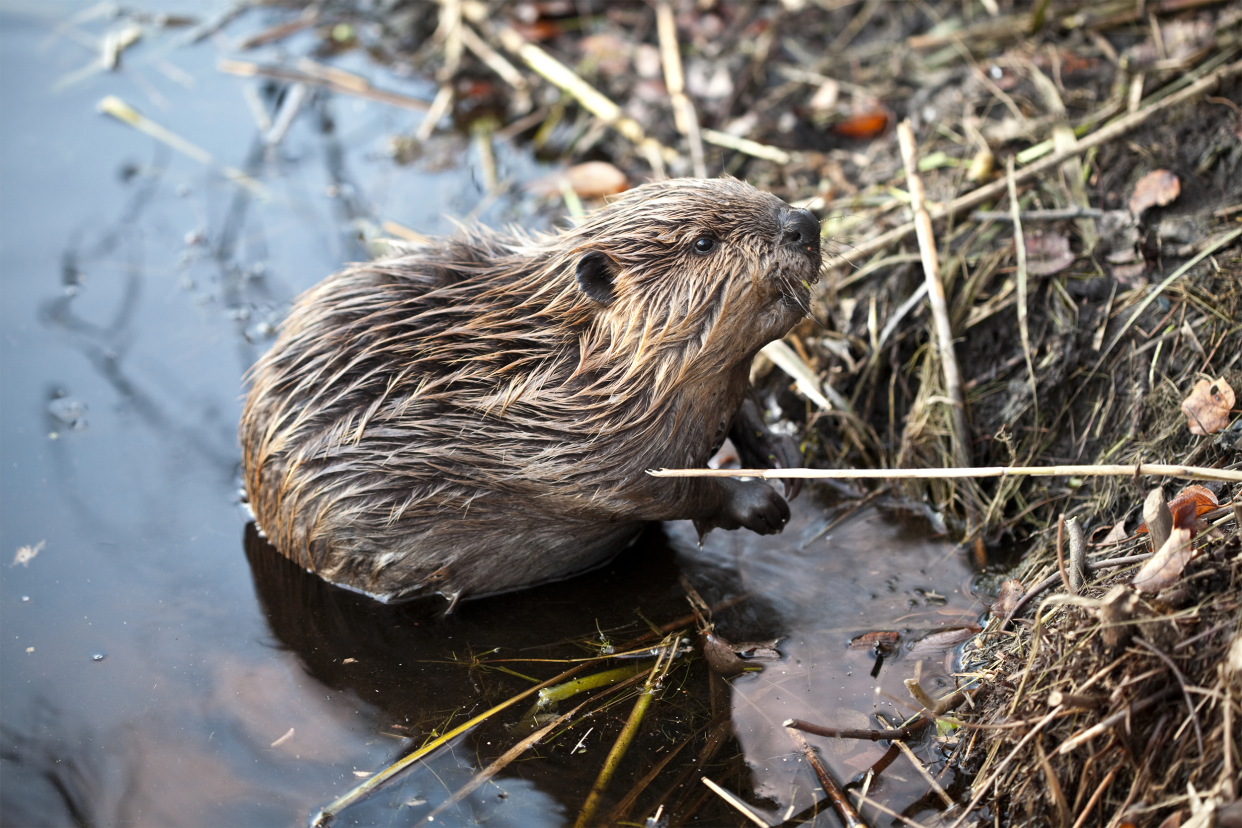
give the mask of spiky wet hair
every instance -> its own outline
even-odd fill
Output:
[[[375,553],[375,541],[406,519],[474,508],[475,498],[500,494],[564,511],[549,493],[562,492],[583,510],[615,515],[627,490],[651,465],[701,463],[715,432],[734,414],[749,361],[760,347],[785,333],[805,308],[808,283],[817,277],[805,258],[782,249],[781,218],[790,208],[778,199],[733,179],[667,181],[634,189],[567,230],[542,236],[465,227],[459,237],[408,248],[405,255],[347,268],[300,297],[272,350],[256,365],[241,432],[248,490],[263,527],[282,551],[314,569],[329,569],[326,545],[357,544],[356,556]],[[331,512],[349,512],[348,532]],[[695,439],[669,439],[685,432]]]

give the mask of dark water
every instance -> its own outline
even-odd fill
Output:
[[[717,620],[735,640],[780,635],[782,660],[725,688],[749,780],[732,776],[735,791],[747,780],[774,819],[810,806],[819,796],[809,770],[797,761],[780,723],[791,716],[842,726],[876,726],[875,711],[900,720],[906,711],[875,689],[905,699],[900,680],[916,673],[917,652],[889,660],[873,680],[873,654],[845,648],[850,637],[874,629],[928,630],[970,622],[979,605],[960,591],[970,572],[952,549],[886,511],[868,510],[821,537],[814,536],[841,507],[813,491],[796,502],[795,521],[781,538],[715,532],[700,550],[688,524],[655,527],[613,565],[574,581],[466,605],[446,620],[435,606],[387,607],[331,588],[291,566],[250,533],[238,497],[237,421],[244,372],[262,350],[292,297],[346,261],[367,256],[365,240],[387,218],[427,233],[452,232],[451,217],[545,225],[548,212],[516,189],[490,197],[467,138],[437,135],[418,162],[402,167],[387,152],[389,138],[415,130],[421,115],[349,98],[317,95],[277,149],[265,148],[242,90],[253,83],[215,71],[227,41],[279,18],[245,17],[197,46],[177,42],[186,30],[155,32],[125,55],[123,72],[82,73],[96,55],[82,44],[114,24],[94,19],[54,37],[51,31],[87,4],[0,5],[0,332],[0,554],[28,559],[0,569],[0,809],[4,825],[293,825],[427,738],[528,685],[477,659],[562,657],[602,634],[619,640],[687,613],[678,575],[686,574],[711,601],[747,592],[753,597]],[[597,734],[579,728],[508,770],[441,818],[451,824],[530,825],[572,822],[629,705],[601,717]],[[498,724],[457,741],[344,815],[344,824],[412,825],[512,741]],[[94,109],[104,95],[116,95],[229,166],[246,170],[262,183],[266,199]],[[636,744],[653,757],[680,737],[678,697],[688,720],[711,704],[706,671],[699,660],[679,666],[659,726]],[[875,798],[899,811],[924,796],[927,784],[901,759],[883,777]],[[820,741],[833,772],[847,780],[880,757],[883,746]],[[432,85],[391,75],[347,54],[336,65],[364,73],[382,88],[430,98]],[[496,146],[501,180],[528,181],[542,172],[526,153],[502,143]],[[514,660],[510,669],[542,680],[564,666]],[[929,688],[946,675],[939,650],[918,666]],[[640,755],[613,786],[622,793],[652,760]],[[225,5],[160,3],[158,8],[202,16]],[[301,54],[307,42],[294,37],[282,47]]]

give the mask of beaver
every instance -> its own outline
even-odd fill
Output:
[[[331,582],[391,602],[439,592],[453,602],[560,579],[603,563],[632,541],[648,521],[693,519],[701,534],[716,528],[780,532],[790,515],[785,499],[764,481],[715,478],[654,478],[646,470],[658,467],[702,467],[731,432],[746,463],[800,465],[796,446],[765,431],[748,379],[753,356],[809,313],[809,290],[821,268],[820,225],[813,215],[736,179],[673,179],[634,188],[569,229],[540,235],[467,226],[454,238],[403,247],[393,257],[347,267],[297,299],[272,348],[253,367],[240,430],[246,493],[260,528],[280,552]]]

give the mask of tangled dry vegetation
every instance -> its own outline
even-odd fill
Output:
[[[224,70],[431,110],[418,135],[394,138],[393,156],[413,160],[445,117],[474,136],[483,180],[494,194],[518,186],[496,173],[493,142],[522,140],[567,171],[535,187],[568,209],[651,177],[734,174],[818,214],[830,249],[814,315],[755,367],[769,410],[801,427],[810,465],[825,468],[937,468],[949,466],[1164,463],[1237,470],[1242,430],[1231,391],[1242,383],[1242,3],[1207,0],[930,0],[916,3],[885,0],[653,0],[649,3],[372,0],[282,4],[289,11],[238,43],[240,53],[310,29],[321,34],[316,58],[279,63],[230,60]],[[1242,685],[1242,568],[1236,484],[1208,483],[1192,509],[1176,508],[1159,579],[1130,584],[1155,532],[1134,533],[1149,490],[1168,481],[1128,476],[903,481],[893,485],[906,507],[970,544],[979,566],[994,573],[1022,554],[984,632],[968,647],[960,679],[976,693],[951,722],[965,733],[953,761],[977,775],[969,802],[941,816],[1035,825],[1239,825],[1237,736]],[[360,48],[393,69],[438,79],[434,102],[396,96],[322,63],[341,50]],[[921,209],[933,223],[919,244],[913,219]],[[946,363],[937,323],[956,351],[956,366]],[[1202,409],[1188,399],[1205,382],[1212,400]],[[900,121],[910,125],[907,158],[899,150]]]

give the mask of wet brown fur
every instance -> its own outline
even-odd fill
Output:
[[[247,493],[259,524],[279,551],[331,581],[392,601],[425,593],[478,595],[555,579],[601,562],[628,543],[646,521],[692,517],[704,528],[755,525],[749,509],[771,510],[775,492],[760,482],[651,478],[647,468],[702,466],[722,440],[747,392],[750,360],[764,344],[782,336],[806,311],[809,284],[818,277],[819,247],[793,244],[781,231],[789,206],[734,179],[670,181],[636,188],[567,231],[534,237],[467,227],[460,238],[412,248],[403,256],[352,266],[317,285],[298,300],[271,351],[255,366],[240,430]],[[610,280],[605,304],[589,296],[574,274],[590,255]],[[708,255],[692,247],[703,236],[719,242]]]

